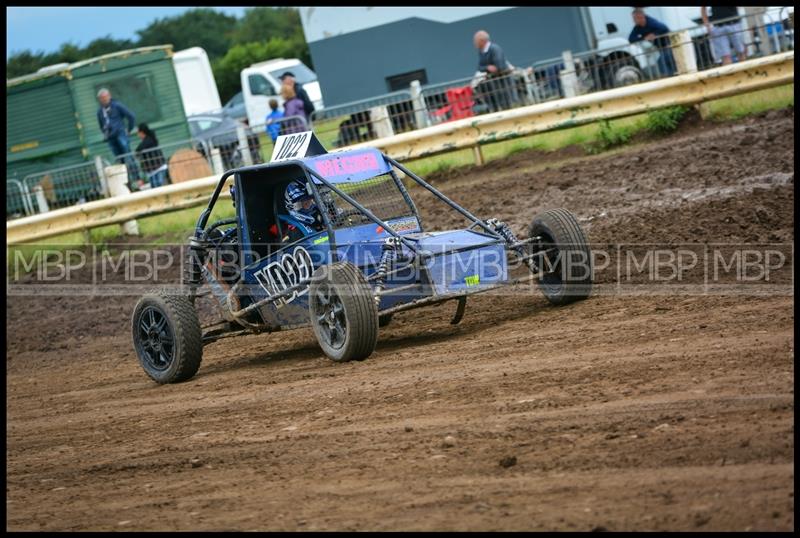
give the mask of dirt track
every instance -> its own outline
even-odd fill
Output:
[[[581,303],[554,309],[537,293],[507,293],[471,298],[462,324],[450,326],[453,304],[398,314],[382,334],[376,352],[365,362],[336,364],[322,357],[310,330],[223,340],[206,347],[200,373],[189,383],[158,387],[145,376],[132,353],[128,325],[135,298],[10,297],[7,309],[7,528],[11,530],[147,529],[390,530],[790,530],[794,528],[794,359],[792,279],[791,266],[775,273],[770,294],[749,293],[744,287],[727,293],[598,294]],[[523,152],[486,168],[448,173],[431,181],[480,216],[505,217],[522,236],[529,218],[547,207],[565,207],[577,213],[594,245],[626,243],[793,243],[794,115],[790,109],[731,124],[695,124],[666,139],[650,141],[614,155],[582,157],[573,148],[550,155]],[[422,211],[436,227],[460,225],[422,199]],[[703,276],[689,271],[685,283],[699,285]],[[613,282],[611,269],[597,278],[600,284]]]

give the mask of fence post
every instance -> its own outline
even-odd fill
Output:
[[[218,147],[212,147],[210,151],[210,155],[212,167],[214,174],[218,175],[222,175],[224,172],[224,167],[220,151]]]
[[[676,33],[670,34],[670,43],[675,61],[678,74],[697,73],[697,64],[695,52],[692,39],[688,30],[684,30]]]
[[[574,97],[579,95],[578,86],[578,81],[576,72],[574,59],[571,51],[567,50],[562,53],[564,68],[559,74],[565,97]]]
[[[23,180],[18,182],[23,205],[23,209],[26,215],[32,215],[36,213],[34,209],[31,194],[25,180],[27,178],[23,178]]]
[[[780,49],[771,51],[771,43],[765,27],[763,19],[766,12],[767,8],[763,6],[757,7],[744,7],[746,26],[750,29],[756,29],[760,41],[761,55],[765,56],[770,54],[779,52]],[[751,35],[751,32],[745,32],[745,36]],[[750,44],[746,42],[744,44]]]
[[[410,85],[410,90],[414,112],[415,121],[418,129],[428,126],[429,124],[426,112],[426,105],[421,90],[421,85],[419,80],[413,80]]]
[[[472,147],[474,160],[477,166],[484,166],[484,158],[482,152],[481,145],[477,144]]]
[[[237,128],[237,133],[239,148],[243,161],[245,166],[250,166],[253,164],[252,157],[250,153],[248,140],[246,131],[243,126],[239,125]]]
[[[525,82],[526,92],[528,99],[528,104],[536,104],[537,101],[535,97],[533,89],[535,84],[533,73],[533,71],[530,67],[529,69],[523,69],[523,75]]]
[[[46,198],[44,194],[44,190],[41,185],[36,184],[33,188],[33,190],[40,213],[45,213],[49,211],[49,206]]]
[[[130,191],[128,185],[128,176],[126,164],[120,164],[118,165],[110,165],[104,169],[108,184],[110,196],[113,197],[129,195]],[[135,219],[122,223],[123,232],[127,235],[139,235],[138,225]]]
[[[375,131],[375,135],[379,138],[383,138],[393,136],[394,132],[388,110],[387,106],[377,106],[369,109],[370,116],[370,120],[372,123]]]
[[[105,175],[104,165],[102,157],[101,158],[99,155],[94,157],[95,166],[98,176],[99,181],[101,186],[101,192],[104,197],[109,197],[109,192],[107,179]]]

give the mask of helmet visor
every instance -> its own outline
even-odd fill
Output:
[[[301,212],[307,212],[315,206],[314,198],[310,196],[305,196],[296,201],[292,204],[292,208],[296,211]]]

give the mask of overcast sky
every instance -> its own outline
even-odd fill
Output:
[[[65,42],[70,41],[80,46],[85,46],[94,39],[109,35],[116,39],[137,39],[135,31],[145,27],[155,19],[179,14],[191,8],[191,6],[177,7],[48,7],[43,8],[29,7],[7,7],[7,59],[13,52],[27,49],[35,51],[54,52]],[[216,9],[238,17],[242,16],[246,7],[217,7]]]

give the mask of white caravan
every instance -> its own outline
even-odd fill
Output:
[[[174,53],[173,58],[173,63],[183,103],[185,115],[190,116],[220,110],[222,106],[217,87],[208,57],[204,49],[197,46]]]

